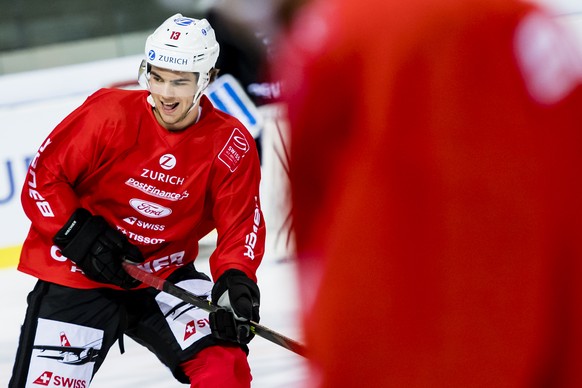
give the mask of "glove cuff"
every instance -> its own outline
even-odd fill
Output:
[[[53,242],[60,248],[64,248],[68,244],[69,244],[78,233],[85,224],[93,215],[87,210],[83,208],[78,208],[71,216],[62,228],[57,232],[53,238]]]
[[[255,282],[252,281],[243,271],[236,269],[228,269],[217,279],[211,293],[211,299],[213,304],[219,305],[219,301],[223,295],[229,288],[233,279],[237,279],[244,283],[249,283],[248,286],[254,288],[258,288]]]
[[[252,280],[242,271],[235,269],[229,269],[222,274],[218,279],[212,290],[211,298],[213,303],[219,307],[223,307],[230,311],[235,315],[236,319],[244,321],[251,320],[259,323],[260,292],[256,283]]]
[[[88,210],[79,207],[73,214],[67,222],[54,237],[53,241],[61,250],[64,256],[77,263],[84,260],[92,244],[97,236],[105,230],[108,226],[107,222],[100,216],[92,216]]]

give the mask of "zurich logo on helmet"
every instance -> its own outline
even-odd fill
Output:
[[[150,50],[148,54],[149,61],[150,60],[154,60],[156,58],[156,54],[154,50]]]
[[[181,18],[174,19],[174,22],[179,25],[182,26],[187,26],[195,22],[193,21],[195,20],[188,18],[183,17]]]

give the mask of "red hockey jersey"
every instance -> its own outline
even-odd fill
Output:
[[[259,199],[260,165],[254,140],[238,120],[214,108],[206,96],[201,99],[201,115],[197,123],[180,132],[171,132],[159,125],[146,98],[149,92],[111,89],[102,89],[91,96],[57,126],[44,142],[31,163],[21,197],[24,210],[32,222],[29,233],[24,243],[18,269],[41,279],[63,285],[81,288],[103,287],[104,285],[87,279],[72,261],[68,260],[52,242],[52,238],[77,208],[84,207],[94,214],[102,216],[138,247],[146,258],[143,268],[165,277],[178,267],[194,260],[198,253],[198,240],[216,228],[218,235],[217,247],[209,261],[214,280],[230,267],[241,270],[253,279],[264,252],[265,230]]]
[[[313,301],[304,316],[307,344],[322,387],[582,387],[582,180],[579,175],[582,164],[582,65],[575,45],[554,20],[525,2],[508,0],[445,0],[369,1],[337,0],[319,2],[294,25],[286,57],[277,64],[285,76],[291,123],[291,178],[302,301]]]

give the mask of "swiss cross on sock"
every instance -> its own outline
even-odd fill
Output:
[[[184,341],[185,341],[189,338],[196,333],[195,323],[194,320],[193,320],[186,324],[184,335]]]

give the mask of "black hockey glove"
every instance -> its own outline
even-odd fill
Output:
[[[248,278],[246,274],[239,270],[232,269],[227,271],[219,277],[212,290],[212,302],[220,308],[216,312],[210,313],[210,325],[213,335],[217,338],[224,340],[247,344],[251,341],[254,335],[249,326],[249,321],[259,322],[260,291],[256,283]]]
[[[124,259],[136,263],[144,262],[144,258],[138,248],[130,243],[122,233],[108,225],[104,218],[100,216],[93,216],[87,209],[79,208],[73,214],[64,226],[54,236],[53,241],[61,250],[64,256],[76,263],[83,271],[88,278],[99,282],[113,284],[126,289],[130,289],[138,286],[140,282],[132,278],[123,268],[121,264]]]

